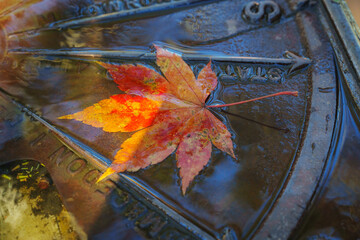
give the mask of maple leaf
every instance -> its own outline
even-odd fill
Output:
[[[184,62],[180,56],[156,46],[157,51],[156,56],[156,62],[165,77],[153,70],[142,65],[116,65],[104,63],[98,63],[108,70],[119,89],[126,93],[112,96],[97,103],[79,112],[61,117],[59,119],[74,119],[97,128],[101,128],[107,132],[135,132],[132,136],[123,142],[120,149],[116,154],[111,165],[99,179],[99,181],[116,172],[135,171],[160,162],[176,151],[176,159],[182,181],[182,191],[185,195],[186,190],[193,179],[200,172],[210,159],[212,150],[212,145],[228,154],[234,158],[233,146],[231,135],[224,124],[208,110],[212,107],[220,107],[226,105],[208,106],[204,102],[217,85],[217,78],[211,67],[211,61],[202,69],[196,79],[190,67]]]

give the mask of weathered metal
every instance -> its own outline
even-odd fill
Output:
[[[49,1],[43,0],[10,6],[0,14],[0,114],[2,121],[0,164],[21,159],[31,159],[43,163],[49,171],[66,207],[89,238],[100,239],[106,238],[131,239],[151,238],[156,239],[287,239],[299,226],[322,182],[333,140],[337,118],[338,70],[344,74],[355,102],[359,105],[358,96],[359,62],[356,54],[359,50],[358,30],[349,18],[345,2],[303,0],[243,1],[151,1]],[[281,98],[229,109],[255,122],[219,114],[219,118],[223,120],[232,132],[237,160],[233,161],[218,151],[214,153],[210,163],[195,180],[187,194],[183,195],[179,189],[179,181],[172,155],[163,163],[135,173],[121,173],[104,182],[94,183],[111,162],[114,152],[129,135],[104,133],[97,129],[74,122],[60,121],[58,117],[75,112],[117,92],[116,86],[96,62],[145,64],[156,69],[154,54],[151,47],[155,42],[181,53],[196,75],[211,58],[220,84],[208,101],[232,102],[282,90],[298,90],[299,98],[292,99]],[[289,129],[289,132],[278,131],[256,123],[260,121],[270,125]]]

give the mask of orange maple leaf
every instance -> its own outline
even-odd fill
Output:
[[[225,125],[210,112],[208,108],[217,106],[206,106],[205,101],[209,95],[217,86],[217,75],[211,70],[211,61],[203,68],[196,79],[190,67],[184,62],[180,56],[156,46],[157,51],[157,64],[160,68],[165,78],[155,71],[142,65],[115,65],[103,63],[98,63],[108,70],[119,89],[126,93],[112,96],[108,99],[103,100],[79,112],[61,117],[59,119],[74,119],[97,128],[101,128],[107,132],[131,132],[136,131],[132,136],[122,143],[121,148],[116,154],[113,163],[99,179],[99,181],[116,172],[135,171],[160,162],[176,151],[177,166],[180,170],[180,176],[182,180],[182,192],[185,193],[190,183],[209,161],[212,150],[212,145],[225,152],[234,158],[233,145],[230,134]]]

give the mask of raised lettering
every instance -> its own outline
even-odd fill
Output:
[[[236,67],[238,75],[240,78],[240,80],[244,80],[243,81],[248,79],[248,77],[251,73],[251,68],[247,67],[242,67],[238,66]]]
[[[143,229],[147,229],[149,234],[151,237],[155,237],[162,229],[167,223],[167,221],[166,221],[159,216],[154,212],[150,212],[150,213],[140,220],[139,224],[139,228]]]
[[[259,23],[261,19],[266,19],[266,21],[270,23],[278,19],[281,15],[280,7],[279,6],[276,2],[272,1],[268,1],[256,2],[252,1],[247,4],[244,9],[244,14],[246,18],[247,19],[252,23]]]
[[[98,192],[104,195],[106,195],[110,193],[116,186],[111,180],[105,180],[107,181],[102,181],[99,183],[97,185],[98,188],[97,188],[96,192]]]
[[[199,64],[195,64],[191,66],[192,70],[197,77],[198,75],[202,69],[206,66],[206,64],[200,63]]]
[[[181,236],[181,235],[177,230],[172,228],[173,229],[166,229],[166,231],[163,231],[160,236],[160,239],[165,240],[184,240],[188,239],[188,238]]]
[[[84,169],[85,166],[86,168],[87,162],[84,160],[79,158],[77,159],[76,159],[70,162],[67,167],[67,170],[69,174],[74,175],[78,173]]]
[[[154,3],[156,1],[154,0],[139,0],[139,1],[142,6],[146,6],[145,7],[150,5]]]
[[[126,211],[125,216],[130,220],[135,220],[140,217],[144,215],[146,213],[147,209],[144,205],[139,202],[134,202],[134,203],[130,205],[130,206],[126,208]]]
[[[94,170],[91,170],[84,175],[83,179],[84,183],[89,184],[87,185],[92,185],[96,182],[97,178],[101,175],[100,171],[96,169],[92,169]]]
[[[231,65],[227,65],[225,68],[224,73],[227,75],[232,76],[236,76],[236,74],[233,66]]]
[[[141,7],[141,6],[137,0],[123,0],[127,9],[133,9],[131,8],[136,9]]]
[[[218,77],[222,76],[224,74],[220,66],[218,65],[214,65],[213,68],[213,70],[217,76]]]
[[[267,78],[263,76],[263,72],[261,67],[257,67],[256,71],[256,75],[252,76],[251,81],[256,82],[264,83],[265,82]]]
[[[41,145],[41,143],[47,134],[45,133],[41,133],[40,135],[30,142],[30,146],[33,147]]]
[[[75,156],[67,147],[63,145],[48,157],[50,161],[55,161],[56,165],[58,166],[63,162],[68,159]]]
[[[124,3],[120,1],[111,1],[107,3],[103,3],[103,8],[106,12],[110,13],[112,12],[116,12],[124,10]]]
[[[272,68],[268,70],[267,74],[270,81],[274,83],[280,83],[282,82],[281,69],[277,68]]]
[[[110,204],[115,211],[119,213],[123,211],[125,208],[128,203],[129,205],[130,200],[130,196],[125,192],[117,188],[112,192],[112,193],[110,196]]]

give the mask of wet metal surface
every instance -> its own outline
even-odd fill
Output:
[[[326,182],[330,193],[337,180],[324,181],[324,172],[335,162],[347,162],[328,158],[338,126],[337,98],[345,93],[337,91],[340,71],[345,74],[344,86],[356,86],[357,68],[348,68],[340,47],[333,49],[339,38],[333,31],[330,19],[334,11],[331,1],[276,0],[270,1],[132,1],[27,1],[19,5],[10,2],[5,11],[0,11],[0,89],[1,142],[0,165],[23,159],[32,159],[44,164],[60,194],[64,206],[74,217],[74,223],[91,239],[113,238],[122,239],[264,239],[269,238],[286,239],[297,229],[303,229],[304,237],[325,233],[315,227],[302,225],[307,218],[316,223],[309,210],[327,201],[327,192],[315,204],[313,196],[318,196],[320,187]],[[208,104],[223,102],[230,103],[285,90],[299,91],[299,98],[279,97],[231,107],[225,110],[231,114],[218,111],[217,116],[231,131],[236,160],[214,148],[210,162],[192,182],[186,194],[181,193],[179,175],[173,153],[165,161],[134,173],[121,173],[104,182],[94,183],[111,162],[123,141],[130,137],[132,133],[107,133],[99,129],[74,121],[57,119],[61,116],[77,112],[102,100],[120,92],[110,75],[96,61],[109,62],[113,64],[142,64],[159,71],[155,63],[153,43],[181,54],[196,76],[210,59],[220,83],[208,100]],[[351,92],[355,100],[357,92],[354,87]],[[348,187],[354,180],[343,180]]]
[[[359,121],[359,113],[348,91],[345,87],[343,76],[339,74],[341,89],[339,90],[340,98],[338,110],[339,119],[334,137],[334,147],[331,153],[329,163],[324,174],[323,181],[320,188],[319,193],[314,200],[312,207],[308,209],[308,213],[301,226],[293,236],[302,239],[334,238],[337,239],[357,239],[360,235],[360,224],[359,220],[360,214],[358,210],[360,197],[359,192],[359,146],[360,142]]]

